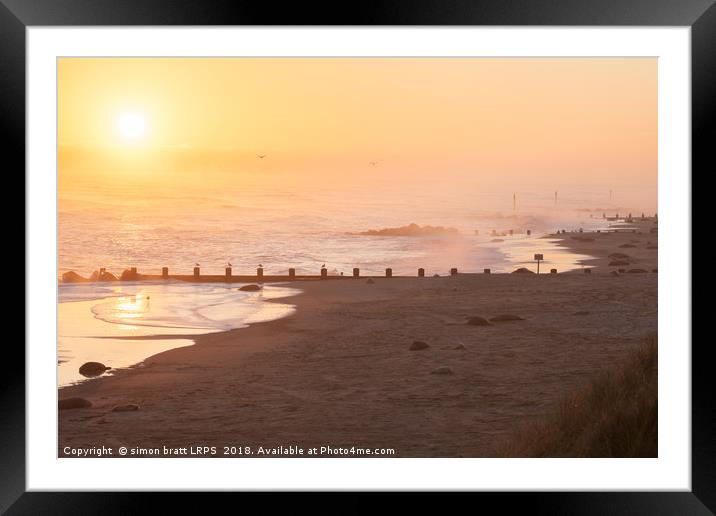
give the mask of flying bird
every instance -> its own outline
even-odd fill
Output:
[[[195,263],[195,267],[196,265],[197,267],[201,265],[199,263]]]
[[[228,261],[228,266],[231,267],[232,267],[232,264],[229,262]]]
[[[263,268],[263,265],[261,264],[258,265],[259,268]]]
[[[325,262],[321,267],[321,268],[325,268],[326,266]]]
[[[370,161],[372,162],[368,162],[373,166],[377,165],[378,162],[376,161]]]
[[[266,157],[268,155],[258,155],[259,158],[262,159]]]

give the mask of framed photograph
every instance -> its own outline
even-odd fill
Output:
[[[321,9],[275,12],[254,5],[181,1],[168,3],[0,0],[1,95],[7,152],[26,173],[25,350],[11,349],[13,369],[6,377],[0,508],[10,514],[74,514],[79,503],[131,512],[142,504],[137,491],[287,491],[423,491],[526,492],[520,500],[499,494],[500,504],[527,504],[536,513],[711,514],[716,506],[713,383],[703,351],[691,340],[691,169],[712,167],[716,9],[709,0],[644,5],[638,2],[428,2],[363,6],[351,18]]]

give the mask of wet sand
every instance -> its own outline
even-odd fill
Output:
[[[558,237],[575,252],[594,255],[592,275],[578,270],[562,274],[466,274],[436,278],[378,278],[371,285],[364,279],[299,283],[303,293],[288,299],[298,310],[287,318],[235,330],[195,337],[196,345],[165,351],[128,370],[59,390],[60,398],[78,396],[92,401],[92,408],[59,411],[59,456],[65,447],[168,447],[217,446],[220,457],[223,446],[266,448],[294,445],[306,449],[319,446],[393,448],[397,457],[490,457],[496,442],[509,436],[516,426],[546,412],[563,396],[589,379],[594,372],[620,360],[657,328],[657,249],[646,249],[658,242],[653,219],[636,222],[638,233],[569,233]],[[492,317],[510,313],[525,319],[475,327],[465,323],[468,316]],[[608,255],[617,252],[631,256],[630,266],[610,267]],[[112,412],[113,406],[139,404],[137,412]],[[609,271],[620,268],[650,271],[612,276]],[[430,345],[427,349],[412,352],[409,345],[418,339]],[[440,367],[448,367],[452,374],[432,374]],[[594,240],[573,240],[575,236]]]

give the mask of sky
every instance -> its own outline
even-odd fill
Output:
[[[58,128],[60,193],[82,181],[111,184],[173,181],[189,189],[209,182],[239,184],[271,179],[302,186],[368,184],[443,183],[496,189],[568,190],[582,187],[628,191],[641,199],[631,202],[645,209],[656,208],[657,160],[657,60],[652,58],[522,58],[61,58],[58,65]]]

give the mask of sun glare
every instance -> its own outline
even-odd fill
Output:
[[[117,129],[122,138],[129,140],[137,140],[144,136],[146,129],[145,119],[140,115],[136,113],[124,113],[117,120]]]

